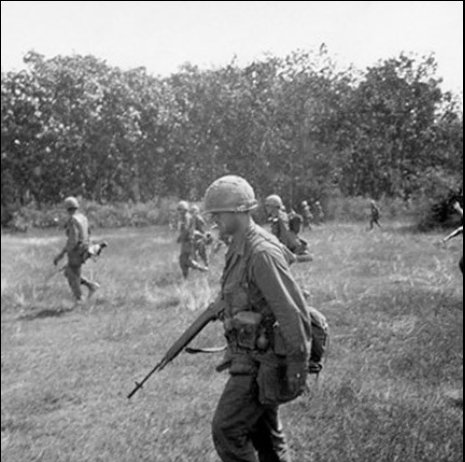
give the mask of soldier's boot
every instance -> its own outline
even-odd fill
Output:
[[[87,282],[86,286],[87,286],[89,291],[88,294],[88,299],[90,299],[95,295],[96,291],[100,288],[100,284],[99,284],[95,282]]]
[[[269,409],[258,422],[254,433],[252,437],[253,444],[258,453],[259,462],[291,462],[289,449],[285,438],[280,420],[276,410]]]

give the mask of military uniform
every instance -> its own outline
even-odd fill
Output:
[[[209,265],[208,254],[207,256],[206,234],[206,230],[207,226],[205,221],[200,214],[194,214],[192,218],[193,219],[194,233],[194,251],[200,258],[204,263],[207,267]]]
[[[289,250],[297,255],[302,255],[307,253],[308,243],[300,237],[300,233],[304,220],[301,215],[295,214],[289,221]]]
[[[285,246],[289,249],[292,247],[292,244],[290,236],[289,224],[289,220],[288,216],[285,211],[280,210],[277,216],[271,218],[271,233]]]
[[[179,231],[178,243],[181,244],[180,254],[179,261],[183,276],[187,278],[189,273],[189,269],[195,268],[194,259],[193,261],[194,251],[194,232],[195,232],[193,219],[188,212],[178,223]]]
[[[304,202],[302,205],[302,210],[303,224],[304,228],[312,229],[311,228],[311,223],[313,219],[313,215],[310,208],[308,204]]]
[[[90,281],[82,276],[82,266],[86,259],[89,247],[89,227],[87,218],[82,214],[76,211],[75,213],[71,214],[65,225],[65,230],[67,238],[67,242],[65,247],[61,254],[55,260],[56,265],[65,253],[67,256],[68,262],[64,270],[64,273],[73,294],[78,302],[82,301],[82,294],[81,285],[88,287],[91,295],[99,286],[94,282]],[[77,210],[77,201],[73,198],[68,198],[64,203],[71,203],[73,209]]]
[[[226,257],[226,263],[222,279],[221,300],[225,307],[223,320],[228,347],[228,352],[219,370],[228,367],[230,377],[218,405],[213,421],[213,438],[216,450],[223,462],[256,462],[258,457],[259,462],[290,462],[290,457],[278,411],[279,405],[296,398],[303,391],[290,388],[288,377],[296,377],[305,380],[310,352],[311,322],[304,298],[290,271],[289,264],[293,259],[292,254],[272,235],[252,222],[247,230],[234,236]],[[223,182],[238,187],[242,185],[235,177],[227,177]],[[238,210],[251,210],[241,205]]]
[[[376,204],[372,202],[370,207],[371,211],[370,216],[370,230],[372,230],[376,224],[380,228],[381,226],[379,222],[380,216],[380,211]]]
[[[316,219],[316,223],[319,224],[323,223],[325,216],[321,203],[318,201],[316,202],[315,203],[315,213],[314,215]]]

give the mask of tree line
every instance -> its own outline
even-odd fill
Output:
[[[344,196],[357,196],[409,198],[425,189],[425,178],[439,176],[461,185],[463,166],[463,105],[456,96],[442,89],[434,57],[405,54],[382,61],[362,72],[352,68],[340,70],[334,62],[324,46],[316,51],[297,51],[284,58],[269,56],[242,68],[234,62],[221,68],[201,69],[188,63],[168,77],[157,77],[140,68],[125,71],[92,56],[59,56],[49,59],[33,51],[24,56],[26,70],[1,73],[1,187],[2,207],[33,202],[40,206],[57,202],[72,193],[102,203],[118,201],[147,201],[157,197],[177,196],[192,200],[200,200],[207,184],[223,174],[234,173],[245,176],[261,195],[278,192],[291,205],[306,197],[323,200],[335,191]]]

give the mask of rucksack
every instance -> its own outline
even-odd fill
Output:
[[[301,231],[303,222],[303,219],[301,215],[297,214],[289,218],[289,230],[294,233],[298,235]]]

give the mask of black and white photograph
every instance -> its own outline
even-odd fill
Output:
[[[21,1],[1,0],[1,462],[463,462],[463,1]]]

